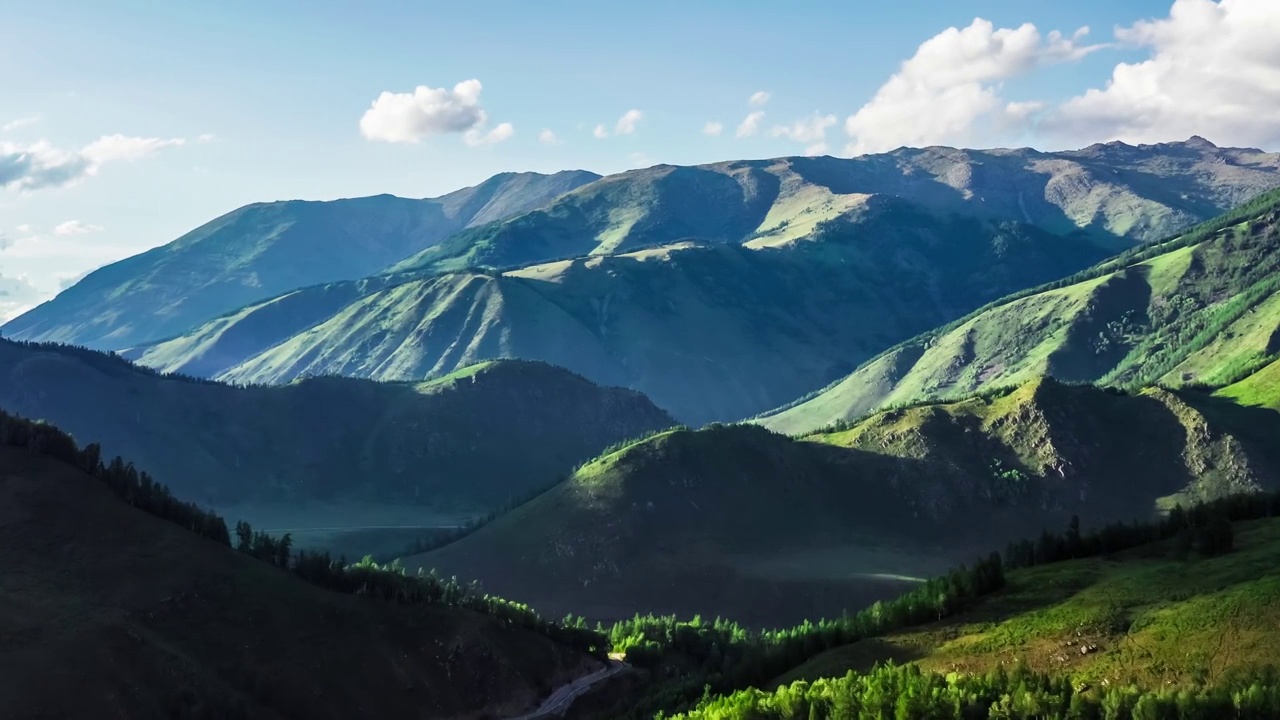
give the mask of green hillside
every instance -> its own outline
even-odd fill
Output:
[[[1147,687],[1209,683],[1280,661],[1275,634],[1280,625],[1280,521],[1268,519],[1236,523],[1232,551],[1221,556],[1182,558],[1175,539],[1110,555],[1009,572],[1007,588],[955,618],[826,652],[780,678],[778,682],[841,676],[851,669],[864,672],[878,661],[914,662],[927,671],[977,673],[1020,662],[1034,670],[1066,675],[1078,684],[1121,686],[1132,681]]]
[[[1187,142],[1135,147],[1113,142],[1073,152],[1043,153],[1032,150],[967,150],[939,147],[900,150],[850,159],[823,157],[731,162],[692,167],[661,165],[605,178],[571,192],[545,208],[497,224],[470,229],[397,264],[394,269],[448,271],[477,266],[508,268],[574,256],[610,254],[692,238],[709,243],[745,244],[752,247],[785,245],[810,236],[821,224],[837,218],[856,219],[871,196],[892,196],[939,215],[958,214],[990,220],[1018,220],[1063,236],[1079,230],[1096,241],[1117,248],[1157,238],[1238,205],[1256,193],[1279,185],[1277,156],[1250,150],[1218,148],[1197,137]]]
[[[443,603],[407,605],[323,589],[277,567],[234,551],[221,543],[123,502],[103,477],[91,477],[81,467],[44,455],[40,447],[11,447],[16,435],[7,417],[0,460],[0,660],[0,705],[6,718],[307,718],[334,720],[357,717],[427,718],[516,716],[532,708],[554,689],[600,666],[593,658],[499,617]]]
[[[168,244],[95,270],[54,299],[5,324],[4,335],[13,339],[70,343],[102,349],[120,349],[177,335],[234,309],[308,285],[361,278],[423,249],[464,228],[522,214],[598,177],[581,170],[553,174],[505,173],[476,186],[433,199],[406,199],[387,195],[322,202],[289,201],[251,204],[206,223]]]
[[[0,408],[55,423],[83,442],[99,442],[106,452],[131,457],[182,496],[222,506],[272,502],[303,510],[308,501],[373,503],[427,514],[430,509],[466,514],[494,510],[547,485],[578,463],[618,440],[672,425],[674,421],[637,392],[597,387],[579,376],[538,362],[506,361],[478,365],[428,383],[385,384],[342,378],[313,378],[278,387],[239,387],[158,375],[114,357],[85,350],[0,341]],[[368,525],[401,524],[371,521]]]
[[[963,396],[1045,374],[1065,380],[1134,386],[1153,384],[1221,386],[1235,381],[1278,357],[1280,346],[1280,194],[1269,193],[1224,216],[1173,239],[1105,263],[1072,279],[1016,295],[894,348],[869,361],[852,374],[810,398],[761,418],[758,422],[782,432],[800,433],[859,416],[878,407]]]
[[[590,462],[565,482],[460,541],[429,554],[406,559],[405,564],[473,575],[498,594],[521,597],[552,614],[570,611],[606,618],[626,617],[637,611],[728,617],[753,624],[788,624],[808,617],[831,617],[889,595],[1006,540],[1061,526],[1074,514],[1090,523],[1149,516],[1162,507],[1273,487],[1280,481],[1280,451],[1273,441],[1280,415],[1199,394],[1154,389],[1129,395],[1042,379],[1005,394],[880,413],[846,429],[795,440],[749,425],[667,433]]]
[[[502,273],[472,271],[430,276],[400,276],[304,290],[244,310],[178,339],[129,353],[140,362],[161,370],[206,374],[235,382],[280,383],[309,374],[332,374],[387,380],[426,379],[490,357],[535,358],[566,367],[599,383],[634,387],[689,424],[740,418],[780,404],[850,371],[858,360],[1022,286],[1029,279],[1047,280],[1097,261],[1103,251],[1079,238],[1060,238],[1028,225],[934,216],[892,199],[870,200],[858,221],[828,221],[809,242],[782,249],[686,243],[616,255],[552,262]]]

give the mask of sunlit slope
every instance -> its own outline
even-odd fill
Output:
[[[1275,359],[1280,346],[1280,195],[1272,193],[1174,240],[1104,264],[1079,276],[996,304],[889,351],[810,399],[760,419],[761,424],[787,433],[806,432],[840,420],[856,418],[877,407],[964,395],[1046,374],[1065,380],[1137,385],[1149,384],[1222,386]]]
[[[628,390],[601,388],[570,372],[541,363],[504,360],[471,367],[428,383],[381,383],[343,378],[314,378],[279,387],[244,388],[159,376],[118,359],[90,351],[0,342],[0,408],[57,424],[83,443],[100,442],[106,452],[130,457],[180,494],[202,502],[237,503],[259,501],[359,500],[480,511],[498,508],[550,483],[577,463],[622,439],[671,425],[674,421],[641,395]]]
[[[780,624],[818,616],[830,617],[901,590],[908,578],[926,576],[1014,538],[1065,525],[1073,513],[1090,523],[1150,515],[1171,504],[1275,487],[1280,449],[1267,439],[1280,429],[1280,414],[1241,407],[1201,395],[1182,395],[1155,389],[1131,395],[1038,379],[1004,395],[877,414],[847,429],[796,440],[748,425],[666,433],[593,461],[554,489],[458,542],[406,562],[476,576],[498,594],[517,594],[552,612],[578,611],[610,618],[647,611],[728,616],[762,624]]]
[[[1248,672],[1280,662],[1280,521],[1271,519],[1235,523],[1234,550],[1222,556],[1180,558],[1174,541],[1140,547],[1114,555],[1058,563],[1010,572],[1008,589],[982,601],[970,611],[934,625],[861,642],[824,653],[776,681],[842,676],[849,670],[865,670],[878,661],[914,662],[935,672],[981,672],[1021,662],[1038,671],[1064,674],[1080,685],[1138,683],[1145,687],[1191,686],[1222,681],[1234,673]]]
[[[237,308],[299,288],[327,282],[359,279],[468,227],[522,214],[598,177],[580,170],[555,174],[513,173],[498,175],[481,184],[434,199],[406,199],[388,195],[323,202],[287,201],[250,204],[209,222],[163,246],[97,269],[55,298],[3,326],[5,336],[20,340],[65,342],[103,349],[119,349],[178,335]]]

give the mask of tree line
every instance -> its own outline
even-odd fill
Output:
[[[990,718],[1013,720],[1213,720],[1224,718],[1263,720],[1280,717],[1280,677],[1273,668],[1263,669],[1253,676],[1238,678],[1215,688],[1185,689],[1143,689],[1133,685],[1098,688],[1074,686],[1068,678],[1032,672],[1020,664],[1009,671],[1000,668],[984,674],[940,674],[921,671],[917,666],[885,664],[863,674],[849,672],[845,677],[795,682],[772,691],[749,689],[718,698],[706,698],[694,709],[671,720],[905,720],[974,720]]]

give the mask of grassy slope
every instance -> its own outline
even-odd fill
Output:
[[[692,423],[739,418],[785,401],[848,371],[856,360],[1020,286],[1028,278],[1048,279],[1096,260],[1102,252],[1082,240],[1065,240],[1021,224],[996,226],[972,220],[938,218],[892,200],[870,204],[858,222],[830,222],[814,240],[791,248],[746,249],[735,246],[686,244],[619,255],[552,262],[501,274],[471,272],[401,279],[395,284],[372,287],[337,310],[329,302],[345,292],[339,289],[305,291],[246,312],[232,323],[212,325],[186,337],[146,350],[140,361],[166,370],[203,371],[224,367],[219,377],[235,381],[279,383],[309,372],[401,380],[428,377],[489,357],[510,356],[540,359],[570,368],[598,382],[636,387],[683,421]],[[326,308],[320,320],[292,308],[309,303]],[[243,361],[227,368],[237,354]]]
[[[518,714],[555,686],[589,669],[592,662],[543,638],[467,611],[438,608],[406,609],[378,601],[320,590],[286,573],[126,505],[98,481],[65,464],[20,450],[0,451],[0,645],[0,702],[6,718],[202,717],[321,718],[379,717],[452,718]]]
[[[843,675],[848,669],[865,669],[882,660],[913,661],[930,670],[976,672],[1024,661],[1035,670],[1066,673],[1081,682],[1114,684],[1135,681],[1147,687],[1221,680],[1225,674],[1280,663],[1276,633],[1280,625],[1280,521],[1272,519],[1236,524],[1235,551],[1217,558],[1176,560],[1171,543],[1140,548],[1120,554],[1016,571],[1009,575],[1009,587],[961,616],[926,627],[840,648],[819,656],[780,679],[779,683],[804,678]],[[1097,650],[1082,654],[1081,645]]]
[[[219,217],[164,246],[98,269],[54,299],[4,325],[5,336],[22,340],[55,341],[108,349],[119,349],[178,335],[236,308],[298,288],[326,282],[361,278],[434,244],[473,223],[495,221],[533,209],[599,176],[579,171],[548,175],[508,173],[440,198],[422,200],[380,196],[324,202],[289,201],[249,205]]]
[[[427,383],[386,384],[339,378],[317,378],[279,387],[240,388],[157,376],[118,359],[88,351],[35,347],[0,341],[0,405],[8,411],[58,424],[83,443],[100,442],[106,452],[132,458],[181,495],[203,502],[241,502],[249,500],[359,499],[471,511],[493,509],[551,482],[575,464],[619,440],[673,424],[672,419],[634,391],[601,388],[563,370],[539,363],[507,361],[472,368],[465,373]]]
[[[1000,397],[880,413],[847,430],[795,440],[747,425],[670,433],[592,462],[556,488],[461,541],[406,562],[480,578],[492,592],[522,597],[553,614],[572,610],[599,617],[627,616],[638,610],[726,616],[756,624],[783,624],[809,617],[832,616],[898,592],[911,577],[928,576],[1004,541],[1064,525],[1073,513],[1090,522],[1147,515],[1175,499],[1208,498],[1277,484],[1280,452],[1269,439],[1280,427],[1280,416],[1211,398],[1154,390],[1132,396],[1038,380]]]
[[[1021,294],[887,352],[812,398],[759,419],[763,425],[788,433],[805,432],[836,421],[858,417],[877,407],[967,395],[1046,373],[1065,380],[1140,385],[1157,382],[1170,385],[1229,383],[1275,358],[1280,349],[1280,226],[1280,195],[1273,193],[1257,199],[1245,209],[1173,241],[1153,247],[1128,263],[1109,261],[1077,283]]]

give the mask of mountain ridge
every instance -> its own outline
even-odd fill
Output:
[[[291,200],[247,205],[210,221],[167,244],[95,270],[51,300],[4,324],[5,336],[20,340],[55,341],[115,350],[176,335],[234,309],[290,290],[323,282],[358,279],[471,225],[526,211],[599,176],[583,171],[565,171],[551,175],[505,172],[478,185],[435,198],[418,200],[385,195],[327,201]]]

